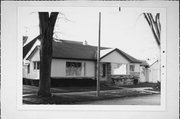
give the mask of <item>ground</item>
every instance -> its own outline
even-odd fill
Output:
[[[129,97],[117,98],[108,100],[94,101],[86,102],[81,104],[99,105],[107,104],[110,105],[118,105],[116,104],[123,105],[159,105],[160,103],[160,94],[154,94],[152,95],[145,95],[137,96]]]
[[[118,104],[123,104],[125,103],[120,103],[116,100],[124,100],[121,98],[130,97],[134,97],[152,95],[157,94],[156,98],[152,98],[152,100],[149,100],[150,98],[152,96],[149,96],[149,98],[145,98],[150,102],[146,103],[141,102],[143,101],[137,102],[137,104],[141,103],[142,104],[160,104],[160,96],[157,95],[161,93],[158,91],[154,91],[153,92],[152,87],[145,87],[143,83],[143,87],[141,84],[139,87],[137,85],[135,88],[131,86],[131,88],[127,87],[119,87],[113,86],[115,87],[109,86],[105,86],[101,85],[101,88],[100,95],[98,98],[96,95],[96,87],[65,87],[51,88],[52,96],[53,97],[46,98],[38,97],[37,94],[38,87],[32,86],[23,85],[23,103],[26,104],[92,104],[101,102],[99,101],[105,102],[101,104],[112,104],[110,100],[114,101],[115,99],[117,103]],[[132,100],[128,103],[131,104]],[[104,100],[109,100],[109,102],[107,101]]]

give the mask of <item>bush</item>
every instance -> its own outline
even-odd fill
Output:
[[[133,82],[133,84],[136,84],[134,85],[138,84],[138,79],[134,79]]]
[[[161,82],[159,80],[156,85],[155,84],[154,89],[160,91],[161,89]]]

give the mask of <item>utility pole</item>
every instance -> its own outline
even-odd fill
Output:
[[[98,38],[98,42],[97,55],[97,76],[96,74],[97,78],[97,98],[100,94],[100,46],[101,32],[101,12],[99,12],[99,27]]]

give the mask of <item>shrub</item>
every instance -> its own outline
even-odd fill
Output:
[[[160,91],[161,89],[161,82],[159,80],[156,85],[155,84],[154,89]]]
[[[134,79],[133,82],[133,84],[138,84],[138,79]]]

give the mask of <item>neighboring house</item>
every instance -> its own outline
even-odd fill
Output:
[[[159,66],[160,68],[159,60],[156,60],[155,62],[150,65],[149,70],[149,82],[157,83],[155,82],[160,81],[160,70]]]
[[[53,44],[52,62],[51,67],[51,77],[52,79],[57,81],[64,80],[68,81],[68,80],[72,79],[77,81],[78,79],[82,81],[83,80],[90,79],[95,81],[96,77],[96,73],[97,67],[96,68],[97,54],[96,56],[97,51],[97,47],[85,44],[85,45],[81,42],[80,42],[61,40],[55,41],[54,39]],[[133,78],[136,77],[137,80],[140,81],[140,74],[142,65],[142,61],[136,59],[124,52],[116,48],[108,52],[109,48],[105,48],[101,47],[101,52],[108,51],[107,53],[102,56],[101,57],[101,64],[100,62],[101,70],[101,79],[99,80],[104,81],[113,82],[113,80],[111,79],[121,76],[127,76],[123,80]],[[23,78],[31,80],[39,80],[40,58],[40,36],[38,36],[30,42],[26,44],[23,48]]]
[[[149,82],[149,64],[144,60],[141,61],[143,62],[139,65],[141,66],[140,69],[140,82]]]
[[[148,80],[148,64],[146,61],[142,61],[137,59],[122,51],[116,48],[107,53],[103,53],[105,51],[102,51],[103,56],[101,58],[101,66],[102,64],[101,72],[102,70],[102,75],[101,79],[108,81],[112,81],[113,78],[114,80],[114,82],[118,84],[116,85],[127,85],[136,83],[141,82],[147,82]]]

